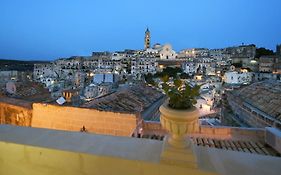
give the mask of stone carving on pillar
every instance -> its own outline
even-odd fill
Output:
[[[190,109],[184,110],[179,110],[173,109],[168,106],[168,102],[165,102],[160,108],[161,115],[160,119],[162,127],[169,132],[169,137],[165,138],[162,152],[161,157],[161,162],[191,168],[197,168],[196,155],[193,153],[191,141],[187,136],[190,133],[198,132],[199,128],[198,122],[199,114],[198,110],[194,107]]]

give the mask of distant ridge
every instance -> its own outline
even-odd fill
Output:
[[[51,61],[36,61],[30,60],[32,61],[15,60],[4,59],[0,59],[0,71],[7,71],[11,70],[22,71],[33,71],[34,67],[34,64],[43,63],[48,63]]]
[[[48,61],[34,60],[24,60],[10,59],[6,59],[0,58],[0,62],[31,62],[46,63],[50,62],[52,61]]]

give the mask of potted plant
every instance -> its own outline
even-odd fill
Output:
[[[197,109],[192,105],[196,104],[196,97],[199,93],[200,86],[196,86],[192,87],[188,84],[184,84],[180,79],[176,79],[173,81],[173,85],[169,85],[168,82],[169,78],[163,76],[162,80],[163,82],[162,87],[165,92],[169,98],[160,108],[161,115],[160,120],[163,127],[171,133],[168,139],[168,143],[175,147],[179,148],[183,148],[189,146],[189,142],[185,138],[185,134],[193,132],[198,129],[198,121],[199,113]]]

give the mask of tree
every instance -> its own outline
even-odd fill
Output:
[[[256,51],[256,56],[254,57],[259,58],[262,56],[274,55],[274,52],[272,50],[268,49],[261,47],[263,48],[257,48]]]
[[[238,62],[240,63],[232,63],[232,65],[236,68],[241,68],[243,65],[242,61]]]
[[[180,78],[183,79],[187,79],[191,78],[188,74],[184,72],[185,73],[181,73]]]
[[[163,75],[165,76],[161,77],[161,80],[165,83],[167,83],[169,80],[169,76],[167,75]]]
[[[179,79],[175,79],[174,81],[174,85],[178,88],[180,88],[182,85],[183,84],[181,80]]]
[[[153,75],[150,73],[146,74],[148,75],[144,75],[144,76],[146,83],[150,84],[154,86],[156,85],[156,83],[153,78]]]
[[[166,67],[164,70],[163,68],[162,75],[169,75],[167,76],[176,78],[178,74],[179,74],[183,72],[181,68],[175,67],[176,68],[170,67]]]

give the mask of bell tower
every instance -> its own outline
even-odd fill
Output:
[[[145,40],[144,49],[146,49],[150,48],[150,32],[148,28],[147,28],[145,32]]]

